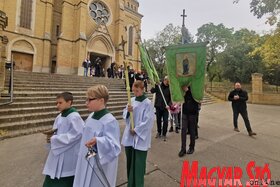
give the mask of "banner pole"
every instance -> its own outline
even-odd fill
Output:
[[[124,41],[123,36],[121,36],[122,40],[122,41],[120,45],[122,46],[123,54],[123,60],[125,61],[123,61],[125,68],[124,66],[125,70],[125,76],[126,88],[128,100],[128,105],[132,106],[131,105],[131,101],[130,88],[128,74],[127,64],[126,63],[125,48],[124,48],[126,41]],[[129,112],[130,114],[130,121],[132,131],[134,129],[134,125],[133,112]]]

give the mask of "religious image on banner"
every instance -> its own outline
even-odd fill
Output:
[[[176,56],[176,73],[178,77],[183,76],[191,76],[195,74],[196,68],[196,53],[177,53]]]
[[[171,96],[173,102],[184,103],[184,96],[185,92],[183,92],[182,87],[185,86],[190,86],[192,91],[193,98],[198,102],[201,102],[203,98],[204,92],[205,65],[206,61],[206,47],[207,43],[193,43],[189,44],[186,44],[169,46],[165,47],[166,51],[166,60],[167,72],[169,80],[169,84]]]

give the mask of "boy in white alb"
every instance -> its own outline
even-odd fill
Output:
[[[73,95],[69,92],[63,92],[57,96],[56,100],[58,109],[61,113],[56,117],[53,127],[53,132],[52,136],[47,135],[47,140],[50,144],[50,150],[43,170],[43,174],[46,175],[43,187],[72,187],[73,183],[80,142],[84,125],[84,122],[79,114],[76,109],[72,107],[73,99]]]
[[[106,108],[106,104],[109,98],[109,94],[107,88],[103,85],[97,85],[88,89],[87,93],[87,97],[86,104],[89,111],[92,112],[86,120],[85,127],[82,138],[76,170],[74,182],[74,187],[116,187],[116,182],[118,163],[118,157],[121,151],[120,142],[120,134],[119,123],[115,118]],[[91,156],[86,156],[89,152]],[[89,151],[94,150],[94,153]]]
[[[132,90],[135,96],[132,99],[132,104],[127,106],[124,110],[123,116],[126,121],[126,127],[122,139],[122,145],[125,146],[125,150],[127,161],[127,169],[128,187],[144,187],[144,177],[146,168],[146,164],[147,152],[151,145],[151,133],[154,122],[154,114],[152,102],[144,95],[144,83],[139,80],[135,81],[132,87]],[[134,126],[133,128],[130,122],[130,113],[128,113],[133,111]]]

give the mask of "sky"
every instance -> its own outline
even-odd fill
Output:
[[[185,9],[187,16],[185,20],[185,24],[187,28],[193,37],[197,33],[197,29],[203,25],[211,22],[217,25],[221,23],[228,28],[234,28],[234,30],[238,30],[242,28],[246,28],[250,30],[253,30],[260,34],[263,34],[268,32],[274,28],[265,23],[266,17],[259,19],[250,12],[250,4],[251,0],[240,0],[238,4],[232,4],[233,0],[138,0],[139,4],[139,13],[143,15],[141,26],[141,34],[143,39],[147,39],[154,38],[156,34],[165,28],[165,26],[171,23],[175,26],[182,26],[182,17],[183,9]]]

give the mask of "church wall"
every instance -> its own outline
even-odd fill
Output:
[[[51,28],[52,22],[49,18],[52,12],[52,0],[46,0],[45,2],[41,1],[35,1],[32,7],[33,11],[32,16],[31,29],[26,29],[19,26],[20,8],[21,0],[14,1],[6,1],[0,8],[7,12],[8,20],[8,26],[3,33],[8,37],[9,41],[8,45],[7,56],[8,60],[11,60],[11,56],[13,48],[13,42],[21,40],[25,41],[33,45],[36,52],[36,54],[33,54],[33,66],[32,71],[40,72],[44,71],[48,73],[49,69],[50,54]],[[24,48],[22,49],[18,45],[15,51],[25,53]]]
[[[90,17],[89,10],[89,4],[93,0],[34,0],[34,4],[33,8],[34,12],[31,30],[19,27],[20,7],[21,0],[15,0],[13,1],[1,1],[0,5],[0,9],[6,12],[9,18],[9,24],[4,33],[9,39],[8,50],[7,49],[8,60],[10,60],[11,51],[13,50],[13,42],[20,40],[24,40],[30,43],[34,46],[33,57],[33,67],[32,71],[41,72],[51,72],[52,65],[52,61],[56,62],[55,72],[66,74],[78,74],[82,70],[81,63],[87,56],[89,51],[88,44],[94,35],[97,25],[94,20]],[[107,27],[110,37],[104,33],[103,39],[106,38],[107,51],[111,51],[115,55],[110,54],[108,59],[116,61],[117,64],[121,65],[123,61],[123,53],[120,49],[121,37],[122,35],[126,41],[128,39],[125,27],[129,25],[137,25],[140,29],[142,15],[134,11],[138,9],[138,2],[134,0],[130,0],[134,6],[130,10],[126,3],[129,1],[119,0],[102,0],[110,11],[111,15],[110,21],[108,22]],[[135,44],[132,57],[127,57],[127,61],[134,63],[134,69],[139,67],[135,63],[139,58],[138,50]],[[18,46],[17,52],[25,52]]]
[[[53,12],[53,16],[52,14],[53,19],[52,23],[53,23],[52,27],[51,44],[51,59],[55,61],[56,61],[57,55],[57,40],[60,35],[61,31],[61,26],[62,8],[62,0],[55,0],[54,3]]]

